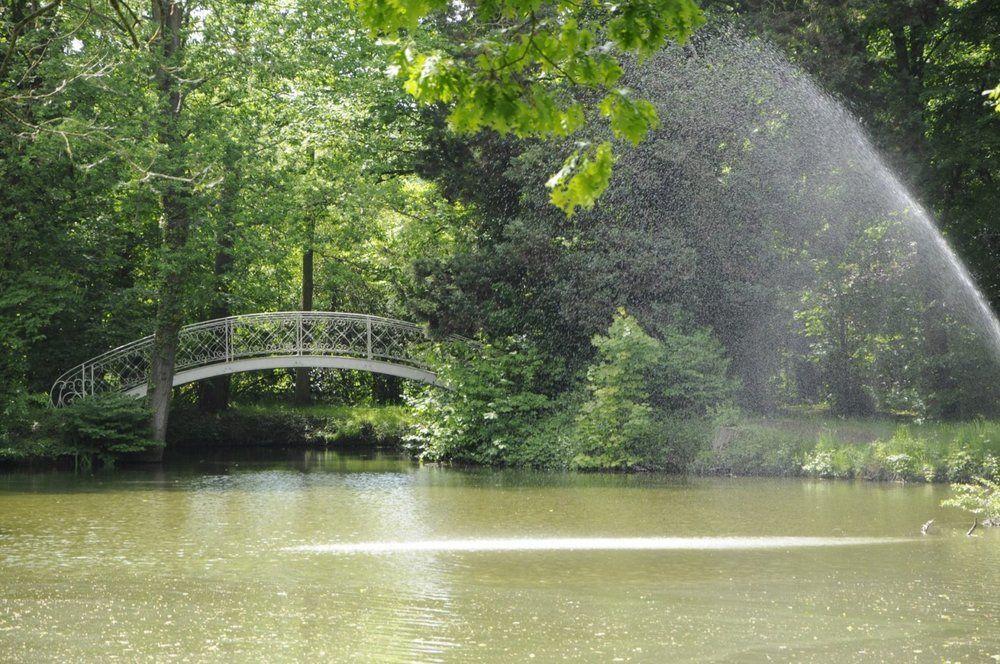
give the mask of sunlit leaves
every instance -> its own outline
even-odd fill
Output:
[[[699,8],[693,2],[680,0],[652,0],[647,2],[627,2],[617,6],[613,18],[608,25],[608,34],[619,48],[626,51],[634,51],[644,56],[652,54],[665,43],[667,39],[682,41],[704,22],[704,18]]]
[[[400,29],[412,29],[416,27],[419,20],[434,11],[441,10],[447,6],[446,2],[438,0],[356,0],[350,3],[366,25],[371,26],[381,32],[390,33]]]
[[[603,116],[609,118],[611,127],[615,137],[625,139],[637,145],[646,135],[650,129],[656,128],[658,124],[658,116],[653,104],[646,100],[632,100],[625,90],[615,90],[600,103],[600,110]]]
[[[996,112],[1000,113],[1000,84],[998,86],[990,90],[983,91],[983,94],[994,108]]]
[[[605,92],[597,108],[616,138],[637,144],[658,124],[652,103],[631,98],[625,90],[616,88],[622,75],[621,57],[628,52],[643,57],[653,53],[669,39],[684,40],[705,20],[694,0],[628,0],[622,3],[599,0],[585,4],[561,0],[493,0],[475,5],[453,5],[435,0],[354,0],[352,5],[372,34],[403,37],[389,73],[401,79],[407,92],[423,104],[450,104],[449,126],[455,131],[468,133],[488,129],[521,137],[568,137],[585,124],[586,108],[578,91],[588,88]],[[551,201],[569,214],[579,207],[590,208],[607,186],[614,158],[611,145],[607,143],[575,152],[550,181]],[[439,25],[444,47],[422,49],[417,43],[430,25]]]
[[[570,217],[579,206],[585,209],[591,209],[600,195],[607,187],[611,176],[614,159],[613,151],[609,142],[604,142],[593,148],[586,146],[575,151],[564,163],[561,169],[548,180],[547,185],[551,190],[550,200]]]

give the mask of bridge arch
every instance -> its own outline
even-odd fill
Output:
[[[255,370],[298,367],[354,369],[396,376],[435,385],[441,385],[419,351],[419,344],[427,340],[424,329],[410,322],[363,314],[336,312],[293,311],[232,316],[197,323],[181,328],[173,382],[176,386],[216,376]],[[147,391],[153,336],[148,336],[94,357],[65,372],[54,383],[50,395],[54,406],[63,406],[80,397],[115,391],[142,397]]]

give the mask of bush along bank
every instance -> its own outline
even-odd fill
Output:
[[[711,432],[711,415],[730,400],[735,385],[727,376],[728,363],[718,342],[706,329],[667,324],[653,337],[629,314],[619,310],[605,335],[594,336],[595,359],[582,371],[573,371],[523,338],[510,338],[502,347],[489,344],[473,349],[464,344],[438,344],[431,349],[431,360],[441,380],[453,389],[417,388],[408,395],[415,419],[405,442],[421,459],[479,464],[618,471],[687,470]]]
[[[366,444],[382,446],[399,446],[409,421],[408,409],[398,406],[349,407],[329,406],[291,407],[275,405],[236,406],[218,414],[203,413],[191,408],[180,408],[171,414],[167,445],[182,448]],[[110,393],[80,399],[63,408],[51,408],[44,397],[34,399],[21,427],[7,432],[0,440],[0,465],[68,465],[85,470],[95,466],[111,467],[123,460],[142,460],[159,445],[149,437],[150,412],[142,399]]]
[[[969,482],[978,477],[1000,478],[1000,423],[986,420],[958,423],[901,424],[889,421],[815,419],[749,420],[734,425],[717,427],[710,443],[703,448],[692,468],[696,472],[708,474],[802,476],[829,478],[921,482]]]
[[[130,457],[139,457],[156,449],[160,445],[150,438],[149,424],[151,415],[144,401],[120,394],[113,393],[80,399],[58,410],[49,406],[47,395],[41,395],[32,400],[22,426],[6,431],[0,441],[0,463],[17,464],[50,463],[72,463],[74,467],[86,469],[96,465],[113,466],[117,460]]]
[[[168,439],[170,446],[188,448],[368,444],[382,446],[399,446],[409,421],[407,408],[397,406],[354,407],[321,405],[298,407],[273,404],[262,405],[237,405],[216,414],[203,413],[194,409],[179,410],[171,415]]]

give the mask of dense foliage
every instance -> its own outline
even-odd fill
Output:
[[[933,207],[950,240],[956,244],[995,309],[1000,303],[1000,237],[993,212],[1000,207],[1000,118],[984,104],[983,90],[996,89],[1000,54],[1000,13],[992,0],[947,1],[931,0],[850,0],[832,3],[810,0],[723,0],[705,5],[737,14],[756,31],[772,38],[868,123],[876,140],[928,205]]]
[[[483,464],[506,464],[593,470],[686,469],[709,432],[705,416],[727,404],[732,391],[721,350],[702,330],[686,336],[672,329],[669,345],[649,335],[632,316],[619,310],[606,333],[593,338],[596,354],[592,364],[574,379],[523,338],[511,339],[501,348],[491,346],[471,352],[466,344],[439,346],[436,364],[440,378],[453,389],[423,389],[411,396],[416,423],[408,440],[425,458]]]
[[[431,460],[451,460],[465,463],[558,466],[566,464],[571,419],[566,418],[567,406],[560,402],[560,368],[523,338],[510,338],[501,346],[487,345],[476,347],[463,343],[442,344],[433,350],[434,363],[439,379],[447,388],[417,389],[407,398],[413,407],[415,424],[405,442],[425,458]]]

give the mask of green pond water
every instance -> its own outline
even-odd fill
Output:
[[[457,470],[416,465],[392,455],[314,451],[271,452],[265,458],[175,459],[164,466],[84,475],[61,472],[0,474],[0,662],[83,661],[444,661],[459,662],[582,661],[1000,661],[1000,532],[982,530],[967,538],[968,515],[938,506],[947,487],[768,479],[702,479]],[[931,535],[920,536],[920,526],[933,517]]]

